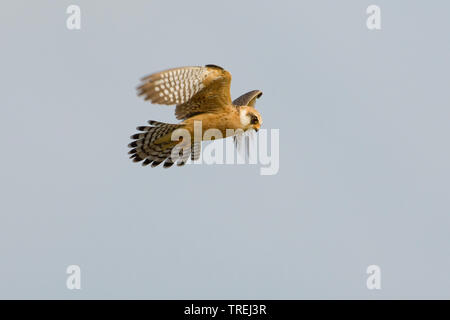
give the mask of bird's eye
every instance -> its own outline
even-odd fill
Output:
[[[251,119],[251,124],[257,124],[258,122],[258,118],[256,116],[252,116]]]

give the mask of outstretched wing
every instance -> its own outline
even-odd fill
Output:
[[[254,107],[256,102],[256,99],[260,98],[262,96],[263,92],[259,90],[252,90],[242,95],[233,101],[233,105],[238,106],[249,106]]]
[[[184,119],[200,113],[209,112],[216,112],[231,104],[230,88],[231,80],[231,74],[222,68],[214,65],[207,65],[204,67],[184,67],[166,70],[143,78],[142,83],[138,88],[138,96],[144,96],[145,100],[149,100],[153,103],[169,105],[177,105],[175,112],[177,119]]]

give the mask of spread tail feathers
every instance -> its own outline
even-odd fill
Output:
[[[181,166],[185,164],[190,154],[194,157],[194,152],[192,152],[195,144],[191,145],[187,152],[181,148],[179,153],[180,157],[175,160],[171,158],[173,149],[178,145],[180,141],[172,141],[171,137],[173,132],[178,129],[184,126],[181,124],[169,124],[151,120],[147,122],[151,125],[149,126],[141,126],[136,129],[141,132],[130,136],[134,141],[128,145],[132,149],[129,151],[130,157],[134,162],[138,162],[143,161],[141,165],[145,166],[150,164],[153,168],[164,162],[164,168],[168,168],[172,166],[176,160],[178,160],[177,165]]]

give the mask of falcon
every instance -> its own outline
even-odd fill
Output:
[[[181,140],[172,141],[172,133],[178,129],[185,129],[191,135],[189,150],[191,159],[195,160],[199,158],[201,147],[201,141],[194,141],[194,122],[201,121],[202,127],[202,139],[205,131],[211,129],[219,129],[223,137],[230,137],[230,129],[234,130],[233,136],[236,144],[241,143],[243,134],[258,131],[262,123],[261,115],[255,108],[256,99],[262,97],[262,91],[258,90],[249,91],[232,101],[230,92],[231,74],[221,67],[211,64],[203,66],[182,67],[165,70],[142,78],[138,91],[138,96],[142,96],[145,100],[155,104],[170,105],[176,105],[175,114],[180,123],[172,124],[150,120],[147,126],[141,126],[137,127],[138,132],[130,137],[135,140],[128,145],[131,149],[129,153],[133,162],[142,162],[143,166],[149,165],[155,167],[162,163],[164,168],[169,168],[176,162],[178,166],[184,165],[189,157],[180,159],[172,159],[172,151]]]

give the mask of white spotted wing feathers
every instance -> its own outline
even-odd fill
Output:
[[[230,89],[231,75],[226,71],[220,67],[212,65],[208,65],[204,67],[183,67],[166,70],[143,78],[142,83],[138,88],[138,95],[142,96],[153,103],[169,105],[177,105],[176,113],[177,119],[185,119],[195,114],[206,112],[213,112],[218,110],[231,103]]]

